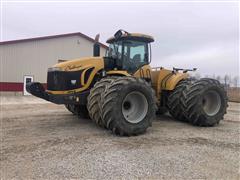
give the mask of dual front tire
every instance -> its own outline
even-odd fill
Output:
[[[105,126],[109,129],[115,134],[123,136],[128,136],[141,134],[145,132],[147,128],[151,125],[156,113],[156,103],[155,96],[154,92],[149,84],[144,80],[139,78],[129,77],[122,77],[117,79],[108,86],[102,94],[101,103],[101,116]]]
[[[108,77],[103,79],[97,84],[93,87],[90,93],[88,100],[88,108],[90,116],[95,123],[108,129],[112,131],[115,135],[127,136],[136,135],[144,133],[149,126],[151,126],[152,121],[155,116],[156,108],[156,103],[155,96],[154,92],[149,84],[144,80],[139,78],[129,77],[119,77],[111,78],[111,81]]]
[[[104,127],[105,125],[104,126],[101,116],[100,108],[101,110],[101,105],[100,100],[101,102],[101,96],[103,92],[104,92],[106,87],[118,77],[111,76],[113,77],[108,77],[104,78],[99,81],[95,83],[94,87],[90,90],[90,93],[88,97],[87,110],[88,108],[90,118],[98,125],[101,127]]]

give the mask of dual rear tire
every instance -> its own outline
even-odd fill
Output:
[[[170,94],[168,97],[167,105],[169,112],[173,118],[177,120],[186,122],[187,120],[187,119],[184,113],[184,109],[180,101],[183,92],[191,83],[189,79],[184,79],[186,80],[181,80],[176,86],[174,90]]]
[[[217,80],[208,78],[204,78],[199,80],[192,83],[187,80],[183,80],[179,82],[173,92],[171,92],[168,98],[168,106],[170,114],[176,119],[182,121],[188,122],[194,125],[199,126],[213,126],[217,124],[222,120],[228,106],[227,101],[228,103],[226,92],[221,84]]]
[[[228,106],[228,101],[226,92],[223,86],[217,80],[208,78],[204,78],[197,81],[195,82],[183,90],[182,97],[181,95],[180,102],[182,107],[184,111],[183,112],[189,123],[190,123],[197,126],[213,126],[219,123],[223,118]]]

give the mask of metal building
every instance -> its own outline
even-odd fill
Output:
[[[24,94],[28,94],[25,89],[26,82],[31,81],[37,81],[46,84],[47,76],[47,68],[61,61],[73,59],[82,57],[93,56],[93,49],[94,39],[91,38],[79,32],[75,33],[65,34],[27,39],[10,41],[0,42],[0,91],[3,92],[20,92]],[[101,45],[100,52],[104,56],[107,46],[101,43],[100,44]]]

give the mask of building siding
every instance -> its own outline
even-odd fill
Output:
[[[23,79],[24,75],[31,75],[34,77],[34,81],[37,81],[42,83],[46,83],[47,75],[47,68],[57,63],[59,59],[63,60],[67,60],[84,57],[92,56],[93,50],[93,42],[89,41],[89,40],[77,35],[62,37],[40,40],[36,40],[24,42],[20,42],[0,45],[0,63],[1,69],[0,78],[0,82],[17,83],[23,83]],[[105,55],[105,48],[101,47],[101,55]]]

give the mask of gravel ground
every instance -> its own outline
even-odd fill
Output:
[[[99,128],[88,119],[80,119],[69,112],[62,106],[56,105],[37,99],[30,97],[1,97],[1,138],[2,136],[0,161],[1,165],[0,179],[62,179],[66,178],[79,179],[135,179],[139,178],[148,179],[240,179],[240,138],[240,104],[235,103],[231,103],[224,120],[216,127],[208,128],[194,127],[188,124],[175,121],[170,117],[166,115],[157,117],[151,128],[149,128],[146,134],[134,137],[119,137],[112,135],[109,131]]]

